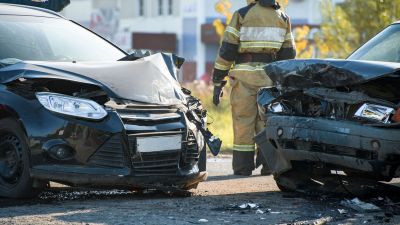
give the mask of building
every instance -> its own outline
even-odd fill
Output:
[[[185,58],[186,60],[181,79],[185,81],[190,81],[211,73],[213,65],[219,46],[219,39],[214,30],[212,23],[216,18],[224,19],[214,9],[214,5],[219,0],[71,0],[71,4],[62,13],[66,16],[99,33],[106,38],[112,41],[125,50],[134,49],[147,49],[161,51],[173,52]],[[321,21],[320,0],[290,0],[290,5],[284,10],[290,15],[294,27],[298,26],[307,25],[317,29]],[[231,11],[245,6],[246,0],[231,0],[233,6]],[[344,0],[335,0],[339,2]]]

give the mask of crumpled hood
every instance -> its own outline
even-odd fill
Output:
[[[33,79],[59,79],[96,85],[101,87],[111,98],[115,98],[135,101],[152,104],[173,105],[180,104],[186,100],[179,83],[176,79],[176,73],[177,69],[172,65],[172,61],[168,61],[164,55],[160,54],[156,54],[134,61],[102,62],[79,62],[75,63],[63,62],[22,62],[0,69],[0,83],[8,83],[20,78]]]
[[[359,84],[382,77],[391,75],[400,77],[397,73],[400,69],[400,63],[395,63],[368,61],[333,60],[318,60],[313,59],[309,60],[288,60],[269,64],[264,69],[270,78],[278,88],[297,89],[301,89],[315,87],[326,87],[331,88]]]

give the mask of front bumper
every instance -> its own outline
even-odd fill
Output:
[[[165,176],[166,175],[155,175],[146,177],[136,176],[132,175],[129,170],[125,169],[98,168],[92,167],[60,166],[51,165],[53,166],[38,166],[31,170],[31,176],[40,180],[49,180],[73,186],[100,187],[121,188],[131,189],[134,188],[152,188],[156,189],[168,187],[172,187],[182,189],[189,189],[201,182],[206,180],[208,176],[207,172],[190,171],[185,174]]]
[[[257,142],[261,147],[263,153],[275,174],[280,174],[291,169],[293,161],[300,161],[321,162],[339,168],[350,169],[369,174],[374,177],[391,178],[400,176],[398,168],[400,164],[400,130],[396,129],[378,128],[359,124],[354,122],[330,120],[331,119],[286,116],[274,116],[268,117],[266,130],[257,136]]]
[[[81,120],[52,113],[38,106],[31,118],[22,118],[29,139],[31,152],[31,175],[34,179],[53,181],[76,186],[139,187],[171,186],[183,188],[187,188],[205,179],[207,175],[199,172],[198,165],[199,151],[203,148],[200,133],[186,118],[184,114],[177,111],[172,112],[180,116],[172,116],[163,118],[159,117],[167,112],[168,116],[174,109],[152,106],[148,108],[144,105],[137,108],[119,110],[109,110],[107,118],[99,122]],[[174,150],[142,153],[138,152],[137,137],[160,137],[170,135],[182,135],[182,144],[180,148]],[[54,143],[62,143],[74,150],[73,158],[61,160],[51,156],[49,150]]]

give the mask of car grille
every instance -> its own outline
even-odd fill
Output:
[[[127,129],[128,133],[136,133],[141,129],[136,129],[138,125],[144,127],[161,126],[164,124],[178,123],[181,122],[182,116],[177,109],[167,106],[140,105],[133,105],[135,106],[130,106],[123,109],[118,109],[117,111],[125,125]],[[155,133],[155,130],[150,131]]]
[[[98,150],[96,152],[93,156],[91,156],[88,162],[89,166],[90,165],[105,167],[110,167],[121,168],[125,166],[125,155],[122,146],[123,146],[119,135],[117,135],[112,137]]]
[[[133,171],[135,176],[144,176],[167,175],[176,175],[177,173],[179,161],[180,153],[181,152],[176,151],[172,152],[165,152],[145,153],[137,155],[133,158]]]
[[[367,160],[376,160],[378,157],[377,153],[375,152],[359,149],[352,148],[344,146],[326,144],[322,143],[304,141],[296,140],[297,141],[289,140],[281,140],[280,143],[284,149],[303,150],[313,152],[317,152],[335,155],[354,157]]]
[[[191,131],[190,130],[187,139],[187,140],[185,143],[184,153],[184,157],[183,158],[185,163],[188,164],[198,161],[199,157],[199,152],[198,148],[199,148],[197,141],[193,132]]]
[[[173,135],[182,134],[182,131],[173,131],[169,132],[165,132],[151,133],[141,134],[133,135],[135,134],[128,135],[129,144],[131,147],[133,153],[132,164],[132,168],[135,176],[145,176],[168,175],[176,175],[179,165],[181,153],[182,153],[180,149],[178,149],[175,151],[165,151],[157,152],[141,153],[137,152],[137,137],[142,136],[146,136],[150,137],[154,136]]]
[[[132,158],[132,168],[134,176],[155,176],[176,175],[178,170],[181,159],[183,146],[179,149],[168,151],[139,153],[137,150],[137,137],[151,137],[169,135],[183,135],[185,132],[185,128],[183,116],[175,107],[143,104],[132,104],[122,109],[116,109],[123,122],[127,131],[128,139]],[[193,155],[186,155],[189,157],[196,157]],[[192,146],[193,142],[190,142],[190,146]]]

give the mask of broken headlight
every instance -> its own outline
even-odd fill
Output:
[[[41,93],[36,93],[36,96],[40,103],[47,109],[54,112],[71,116],[82,118],[97,120],[103,119],[107,114],[103,107],[93,101],[69,96],[60,94],[43,92],[39,92]]]
[[[394,114],[395,110],[394,109],[389,107],[366,103],[360,107],[355,114],[355,117],[360,119],[364,119],[383,123],[390,123],[390,117]]]
[[[274,103],[273,103],[268,106],[268,111],[272,113],[283,113],[288,112],[288,107],[282,103],[278,102]]]

